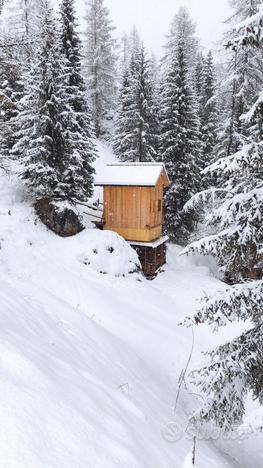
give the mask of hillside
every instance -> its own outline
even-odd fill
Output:
[[[211,265],[201,258],[195,260],[179,256],[180,248],[169,245],[167,269],[153,282],[146,281],[139,273],[129,274],[127,266],[136,264],[136,255],[117,235],[88,229],[74,238],[66,239],[58,238],[37,221],[19,181],[14,176],[0,175],[0,358],[1,362],[0,373],[1,386],[0,399],[1,426],[0,445],[0,467],[7,468],[124,468],[181,468],[192,447],[192,441],[183,435],[176,443],[169,443],[169,424],[175,421],[182,428],[186,427],[189,414],[199,402],[183,387],[175,414],[173,409],[178,388],[178,379],[188,360],[192,342],[192,331],[177,325],[182,318],[195,310],[197,300],[203,293],[216,290],[221,285],[214,275]],[[253,463],[253,443],[250,450],[246,443],[221,444],[221,450],[209,441],[197,441],[197,468],[258,468],[258,451]],[[195,330],[194,353],[190,368],[195,368],[202,358],[201,352],[212,347],[216,343],[238,333],[237,327],[225,330],[219,335],[212,336],[207,327]],[[115,251],[111,254],[107,248],[113,245]],[[231,454],[238,458],[235,463]]]

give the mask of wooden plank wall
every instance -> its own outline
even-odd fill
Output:
[[[106,228],[115,228],[113,227],[136,229],[147,229],[161,225],[163,217],[163,185],[161,179],[159,183],[156,187],[140,187],[108,186],[104,187],[104,216],[106,224]]]

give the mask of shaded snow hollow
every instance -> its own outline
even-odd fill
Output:
[[[129,246],[114,234],[88,230],[71,239],[60,239],[47,230],[35,217],[17,181],[0,175],[0,366],[0,468],[182,468],[192,447],[192,441],[183,434],[175,443],[169,435],[169,428],[174,428],[174,423],[182,430],[186,427],[188,416],[197,404],[193,396],[183,389],[175,415],[173,411],[178,385],[178,378],[187,361],[191,347],[192,331],[178,326],[180,320],[195,310],[197,298],[218,288],[221,284],[211,274],[208,267],[178,256],[179,248],[169,247],[167,270],[151,283],[136,274],[127,274],[128,263],[136,260]],[[211,442],[197,441],[197,468],[258,468],[258,454],[246,453],[246,442],[234,442],[220,450]],[[205,326],[196,331],[194,356],[191,366],[196,367],[201,359],[200,351],[209,348],[227,336],[223,335],[212,336]],[[222,453],[226,450],[237,458],[237,462]],[[106,248],[114,242],[114,252],[109,252]],[[109,271],[107,275],[99,273],[102,268]],[[125,278],[115,273],[126,273]],[[235,334],[230,330],[228,336]]]

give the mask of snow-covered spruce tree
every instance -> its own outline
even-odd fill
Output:
[[[129,68],[125,68],[123,72],[122,80],[119,93],[117,108],[117,113],[114,122],[114,137],[112,143],[113,149],[118,158],[124,161],[136,161],[137,155],[134,150],[134,140],[133,136],[134,128],[134,108],[135,108],[133,91]]]
[[[217,144],[217,135],[219,123],[218,103],[216,94],[217,92],[217,88],[215,74],[215,69],[213,59],[212,52],[210,51],[204,61],[203,68],[203,83],[201,96],[202,107],[200,117],[201,115],[201,128],[202,148],[204,168],[212,163],[214,159],[214,151]],[[209,184],[209,180],[204,180],[205,185]]]
[[[4,20],[5,24],[3,26],[6,32],[10,33],[16,41],[21,41],[22,38],[28,40],[28,45],[30,48],[30,43],[33,39],[31,37],[37,33],[39,25],[40,5],[42,3],[37,0],[12,0],[11,2],[9,1],[3,2],[4,7],[5,11]]]
[[[21,67],[18,66],[8,54],[3,54],[0,60],[0,147],[1,161],[9,162],[8,161],[10,157],[10,152],[16,141],[15,135],[16,131],[16,127],[13,125],[19,112],[19,102],[23,96],[24,88],[21,76]]]
[[[157,122],[155,98],[156,95],[150,67],[143,44],[136,40],[133,40],[131,55],[128,68],[124,70],[119,96],[117,114],[115,120],[115,127],[113,143],[113,147],[116,154],[122,161],[151,161],[157,159],[158,147]]]
[[[0,14],[0,40],[1,44],[0,53],[0,141],[1,159],[6,161],[5,168],[9,159],[16,155],[11,153],[12,148],[22,135],[21,126],[18,115],[23,105],[21,101],[24,93],[23,76],[30,69],[33,52],[39,39],[38,34],[39,18],[38,16],[40,5],[36,0],[15,0],[2,2],[3,12],[3,21]]]
[[[202,154],[202,161],[201,168],[203,169],[214,161],[215,157],[215,150],[217,143],[217,136],[219,124],[219,115],[217,93],[217,85],[215,75],[215,68],[214,66],[212,52],[210,51],[205,57],[202,52],[198,52],[195,59],[196,64],[194,69],[193,78],[194,87],[196,95],[198,115],[200,120],[200,139]],[[213,182],[206,177],[202,176],[203,188],[208,187]]]
[[[261,404],[263,403],[263,323],[262,316],[263,279],[263,229],[262,225],[263,203],[263,114],[261,104],[257,104],[241,119],[247,123],[247,140],[241,150],[214,163],[206,171],[217,176],[222,183],[217,189],[201,193],[188,203],[191,208],[200,201],[206,202],[210,201],[210,214],[207,218],[207,224],[213,226],[214,234],[188,246],[185,252],[192,253],[212,254],[217,260],[223,272],[230,272],[232,280],[238,283],[211,297],[204,298],[200,309],[189,323],[195,324],[208,323],[216,330],[230,322],[241,320],[247,323],[249,329],[234,340],[215,349],[210,355],[211,361],[204,367],[193,374],[194,381],[205,398],[199,415],[203,421],[212,421],[225,430],[231,430],[237,424],[241,423],[245,410],[246,397],[250,395]],[[238,38],[232,42],[235,51],[240,47],[257,47],[262,50],[263,40],[256,40],[257,32],[251,36],[253,24],[263,20],[257,16],[248,20],[248,30],[242,35],[239,27]]]
[[[93,188],[93,178],[94,170],[92,164],[96,156],[94,127],[89,106],[86,86],[81,71],[81,43],[77,31],[76,18],[74,6],[74,0],[62,0],[60,11],[60,41],[61,55],[65,62],[64,78],[62,82],[62,90],[64,102],[68,110],[68,114],[64,124],[67,131],[68,143],[70,153],[70,157],[68,163],[68,179],[69,187],[75,187],[71,196],[80,199],[86,199],[92,194]]]
[[[61,105],[58,95],[58,73],[61,73],[61,63],[58,59],[59,55],[55,34],[57,26],[52,18],[52,13],[46,0],[41,1],[41,42],[36,53],[35,64],[25,76],[25,96],[22,102],[23,108],[16,119],[21,125],[16,135],[18,142],[14,145],[12,153],[23,162],[24,166],[22,175],[30,192],[37,198],[59,196],[61,192],[60,178],[63,171],[63,134],[61,122]]]
[[[225,105],[224,113],[218,133],[218,142],[215,152],[216,158],[230,155],[242,148],[246,135],[247,129],[240,118],[242,114],[246,113],[253,103],[255,96],[259,90],[263,79],[262,62],[262,52],[255,48],[248,49],[243,47],[229,50],[226,69],[226,79],[221,85],[220,93],[224,98]],[[226,21],[229,26],[229,30],[224,37],[224,43],[225,45],[237,39],[239,35],[238,29],[234,25],[239,23],[258,12],[259,5],[262,0],[233,0],[231,3],[234,9],[234,14]]]
[[[54,199],[86,200],[92,193],[93,170],[91,166],[94,153],[93,143],[89,133],[89,128],[90,117],[86,115],[86,108],[83,94],[79,84],[78,67],[76,67],[76,73],[65,53],[62,42],[56,32],[59,28],[57,23],[53,19],[47,0],[42,0],[41,31],[40,31],[42,39],[37,52],[35,63],[26,77],[26,94],[22,102],[23,107],[17,118],[20,124],[20,129],[17,133],[18,141],[14,146],[12,153],[22,161],[24,169],[22,175],[30,192],[35,199],[49,198]],[[70,53],[70,59],[74,62],[74,48]],[[70,29],[73,24],[70,19]],[[70,39],[67,44],[69,48]]]
[[[218,425],[226,430],[233,428],[236,423],[240,423],[245,410],[245,397],[251,392],[259,402],[263,403],[263,357],[262,353],[263,337],[262,308],[263,286],[262,276],[263,244],[262,216],[263,210],[263,170],[262,163],[263,151],[261,122],[261,140],[254,142],[254,130],[251,126],[251,142],[234,155],[221,159],[207,170],[211,174],[229,181],[220,188],[200,194],[197,198],[215,200],[210,206],[211,213],[207,218],[207,224],[214,229],[214,234],[188,246],[186,252],[213,255],[217,260],[223,272],[228,274],[232,281],[240,281],[240,283],[203,300],[201,307],[191,322],[197,325],[207,321],[214,329],[238,320],[246,321],[250,330],[240,336],[235,340],[216,349],[210,355],[212,361],[194,375],[194,381],[204,395],[206,403],[201,410],[200,417],[204,420],[213,420]]]
[[[169,63],[169,57],[172,50],[176,50],[179,37],[183,38],[185,43],[185,51],[187,64],[189,71],[193,72],[195,65],[195,61],[198,50],[199,41],[196,35],[196,26],[191,17],[186,7],[180,7],[177,13],[174,17],[171,24],[170,30],[165,47],[165,55],[163,61],[165,62],[167,58]]]
[[[92,112],[95,128],[97,138],[106,137],[111,133],[112,122],[115,108],[116,108],[117,78],[117,68],[116,41],[113,36],[113,31],[115,30],[109,17],[109,10],[104,4],[104,0],[86,0],[87,10],[86,20],[87,24],[85,52],[85,61],[87,68],[87,81],[92,107]]]
[[[196,94],[198,107],[198,115],[201,116],[203,112],[204,106],[204,71],[205,59],[202,51],[199,51],[196,56],[195,59],[194,74],[194,80],[193,82]]]
[[[160,153],[165,164],[172,185],[167,191],[165,197],[165,219],[166,233],[170,236],[171,240],[180,244],[186,244],[192,231],[196,220],[192,213],[185,213],[183,208],[187,200],[199,190],[201,181],[200,175],[201,159],[200,137],[199,128],[200,124],[197,114],[196,101],[189,77],[189,70],[187,62],[186,44],[183,37],[178,36],[177,48],[171,48],[169,61],[166,58],[165,73],[162,85],[161,108],[161,136]]]
[[[150,111],[149,114],[149,141],[152,148],[154,149],[153,158],[155,160],[161,161],[160,146],[161,119],[160,107],[161,101],[161,84],[160,79],[159,64],[156,57],[153,53],[149,61],[149,87],[150,91],[149,106]]]
[[[129,66],[130,54],[130,47],[131,47],[129,35],[125,33],[122,37],[120,43],[120,51],[118,64],[119,66],[119,71],[120,77],[128,67]]]

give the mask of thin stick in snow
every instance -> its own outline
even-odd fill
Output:
[[[178,389],[178,390],[174,407],[174,413],[176,412],[177,406],[181,391],[182,384],[185,382],[185,377],[189,367],[192,357],[194,349],[194,343],[195,341],[194,332],[192,329],[192,342],[191,349],[187,363],[185,369],[183,369],[180,375],[178,383],[179,384]]]

